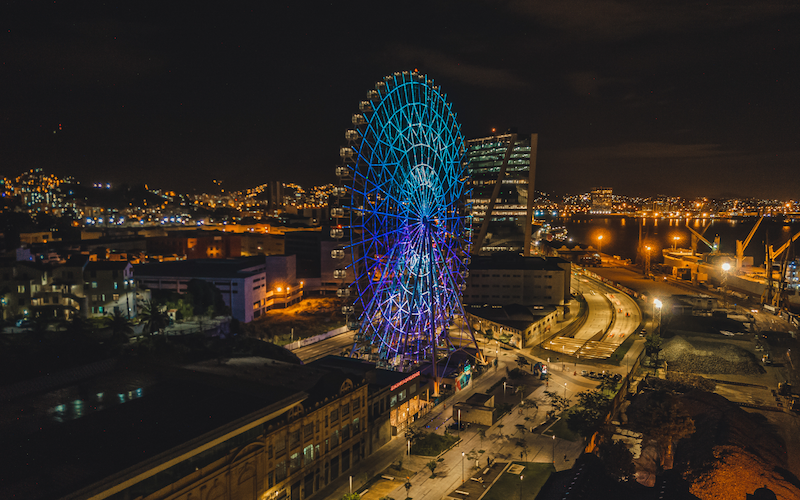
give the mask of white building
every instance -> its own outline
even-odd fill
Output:
[[[140,287],[156,290],[168,290],[184,293],[190,280],[199,279],[213,284],[219,289],[227,306],[230,307],[232,316],[242,322],[249,322],[271,309],[287,307],[302,300],[303,292],[303,282],[296,280],[295,255],[288,256],[261,256],[230,259],[200,259],[139,265],[135,267],[136,279]]]

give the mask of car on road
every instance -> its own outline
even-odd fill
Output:
[[[450,430],[453,431],[459,430],[459,426],[458,422],[453,422],[446,427]],[[465,422],[461,422],[460,427],[460,431],[464,431],[468,428],[469,424],[469,423]]]

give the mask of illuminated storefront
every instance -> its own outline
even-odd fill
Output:
[[[394,435],[403,432],[408,425],[426,413],[430,407],[430,391],[426,380],[420,378],[420,372],[415,372],[392,386],[389,397],[390,415],[390,424]]]

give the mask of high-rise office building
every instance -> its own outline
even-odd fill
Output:
[[[612,188],[602,187],[598,187],[591,190],[591,202],[592,204],[591,213],[596,214],[610,214],[612,210],[613,193]]]
[[[468,148],[465,159],[470,175],[472,195],[468,202],[471,206],[473,253],[488,253],[500,251],[522,252],[525,256],[530,255],[533,214],[533,206],[538,135],[519,136],[515,133],[508,133],[468,141]]]

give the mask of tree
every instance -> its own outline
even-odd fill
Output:
[[[129,319],[122,314],[119,310],[115,310],[113,314],[110,314],[105,317],[108,327],[111,328],[112,334],[112,339],[116,342],[120,344],[128,343],[128,336],[132,334],[133,332]]]
[[[152,335],[153,333],[158,332],[167,326],[168,322],[168,317],[163,311],[163,306],[151,300],[147,300],[143,302],[142,309],[140,316],[146,323],[146,331],[148,336]]]
[[[437,469],[438,463],[436,460],[431,460],[425,465],[430,469],[431,473],[431,474],[430,478],[434,478],[436,477],[435,472],[436,467]]]
[[[193,300],[194,314],[198,316],[209,314],[225,314],[228,309],[224,302],[222,295],[219,289],[211,283],[198,279],[192,279],[187,284],[186,290],[191,296]]]
[[[341,500],[360,500],[360,498],[361,498],[359,494],[354,492],[355,493],[348,493],[344,494]]]
[[[569,408],[571,403],[570,399],[562,396],[553,391],[545,391],[544,393],[545,397],[548,401],[552,408],[552,409],[548,414],[548,418]]]
[[[486,437],[486,430],[484,429],[479,429],[478,431],[478,435],[482,446],[484,440]]]
[[[522,405],[524,402],[524,393],[527,388],[527,386],[523,384],[518,384],[520,385],[517,385],[516,391],[520,393],[520,404]]]
[[[656,332],[651,332],[645,339],[645,352],[648,357],[650,357],[653,362],[654,367],[657,367],[659,363],[659,356],[662,349],[663,340],[660,335]]]
[[[602,393],[608,392],[612,392],[617,388],[617,383],[610,377],[603,377],[600,383],[599,388]]]
[[[92,330],[92,327],[88,320],[79,314],[73,314],[72,318],[66,325],[66,332],[71,338],[87,340]]]
[[[625,443],[619,439],[613,441],[604,443],[599,449],[601,458],[606,472],[618,482],[629,480],[635,473],[635,466],[633,462],[633,456]]]
[[[606,418],[611,401],[604,396],[599,390],[592,390],[590,391],[584,391],[578,394],[578,408],[572,411],[568,417],[567,422],[568,428],[585,438],[589,438],[600,429]]]
[[[637,423],[642,432],[657,442],[661,452],[663,465],[672,454],[674,443],[685,437],[689,436],[695,432],[694,421],[682,407],[680,401],[674,396],[664,393],[656,393],[651,396],[651,402],[641,413]]]
[[[32,320],[31,324],[27,329],[25,336],[34,344],[38,344],[44,341],[49,326],[50,320],[40,315],[36,315]]]

